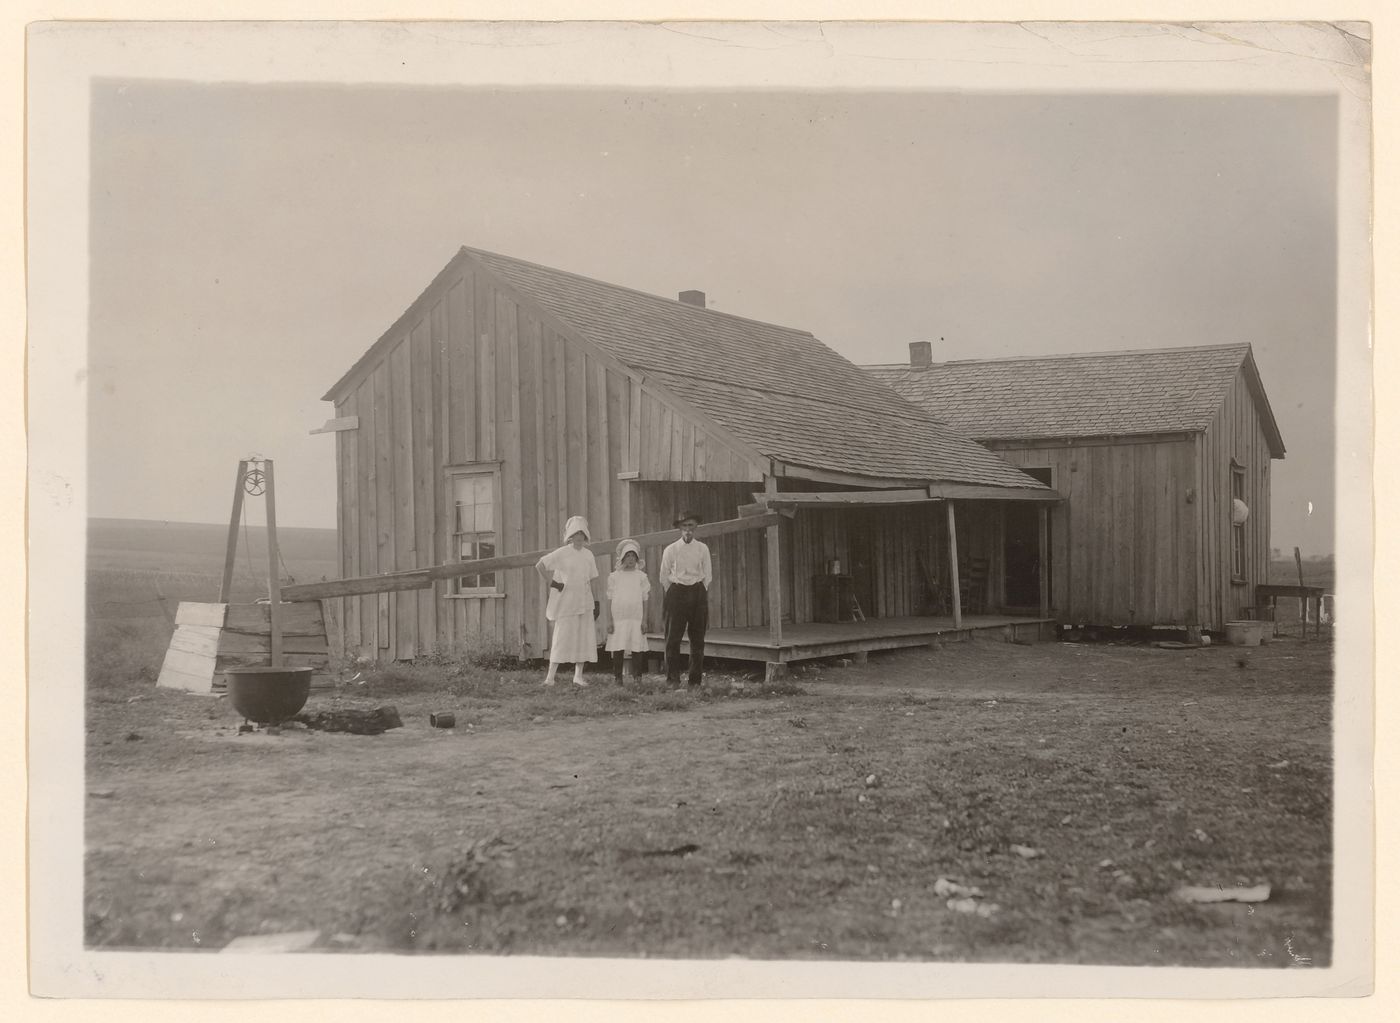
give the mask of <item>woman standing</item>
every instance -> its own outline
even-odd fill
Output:
[[[595,558],[585,547],[590,538],[588,522],[580,515],[568,519],[564,529],[565,545],[542,557],[536,564],[536,570],[550,587],[545,617],[554,624],[546,686],[553,686],[559,663],[569,662],[575,665],[574,685],[588,686],[583,677],[584,665],[597,659],[597,648],[594,625],[599,609],[592,590],[592,580],[598,576]]]

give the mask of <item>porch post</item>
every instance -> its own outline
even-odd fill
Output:
[[[951,595],[952,611],[955,629],[962,629],[962,619],[958,553],[954,506],[954,502],[950,499],[945,502],[946,506],[949,540]]]
[[[777,659],[781,660],[781,636],[782,598],[780,568],[780,525],[776,523],[766,528],[767,605],[770,629],[770,642],[779,651]],[[768,474],[765,478],[765,494],[777,494],[777,479],[773,476]]]
[[[1050,618],[1049,567],[1048,551],[1049,553],[1048,506],[1041,504],[1038,510],[1039,514],[1039,583],[1040,618]]]

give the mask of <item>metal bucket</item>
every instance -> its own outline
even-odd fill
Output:
[[[277,724],[294,716],[303,708],[308,698],[313,671],[312,667],[285,667],[253,666],[229,668],[226,672],[230,702],[236,711],[246,719],[261,724]]]
[[[1250,620],[1225,622],[1225,631],[1227,643],[1236,646],[1259,646],[1262,640],[1262,622]]]

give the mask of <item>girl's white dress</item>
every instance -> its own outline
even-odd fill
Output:
[[[613,632],[607,638],[606,647],[607,651],[622,651],[626,653],[644,652],[648,649],[642,626],[645,602],[650,592],[650,583],[647,574],[640,569],[628,570],[617,569],[608,576],[607,588]]]
[[[597,659],[597,639],[592,615],[594,602],[591,580],[598,576],[595,556],[588,550],[577,550],[569,544],[546,554],[542,561],[552,572],[554,580],[564,584],[563,591],[550,586],[545,618],[553,623],[550,660],[556,663],[590,663]]]

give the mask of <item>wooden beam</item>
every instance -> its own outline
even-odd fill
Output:
[[[248,465],[247,460],[241,460],[237,471],[230,523],[226,543],[226,553],[223,574],[217,603],[223,604],[227,603],[234,569],[239,524],[241,515],[244,491],[243,487]]]
[[[951,596],[952,613],[955,630],[962,628],[961,600],[958,555],[954,505],[954,501],[947,501],[946,505],[947,513],[947,524],[949,536]]]
[[[780,528],[776,520],[766,531],[767,597],[770,641],[776,648],[781,646],[782,629],[781,625],[782,611],[782,601],[780,553]],[[765,479],[765,496],[771,498],[777,495],[777,478],[769,474]]]
[[[926,488],[838,492],[795,492],[755,495],[756,500],[769,505],[795,505],[813,507],[886,505],[925,503],[935,499],[929,496]]]
[[[787,463],[774,459],[772,475],[780,477],[793,477],[823,483],[871,487],[879,487],[884,486],[892,488],[918,486],[921,481],[904,478],[891,478],[876,476],[870,476]]]
[[[359,428],[359,419],[357,415],[329,419],[319,428],[309,431],[310,435],[339,432],[344,431],[355,430]]]
[[[1040,615],[1043,618],[1048,618],[1050,613],[1049,568],[1049,530],[1048,526],[1049,510],[1047,505],[1042,504],[1038,509],[1039,517],[1039,588]]]
[[[287,586],[281,592],[284,600],[297,601],[422,589],[432,586],[435,580],[483,574],[534,566],[537,561],[555,548],[471,561],[455,562],[428,568],[358,578]],[[770,527],[787,517],[778,512],[770,512],[763,515],[704,524],[696,527],[695,536],[704,538]],[[634,536],[641,547],[664,546],[681,537],[678,528]],[[590,542],[585,548],[596,554],[613,553],[621,537]]]
[[[952,483],[936,483],[928,485],[927,492],[930,498],[977,500],[1008,500],[1058,502],[1063,499],[1058,492],[1049,488],[984,486]]]
[[[277,668],[282,666],[282,640],[280,579],[278,569],[279,554],[276,533],[274,467],[271,458],[263,462],[266,483],[265,498],[269,572],[268,587],[270,606],[270,667]]]

